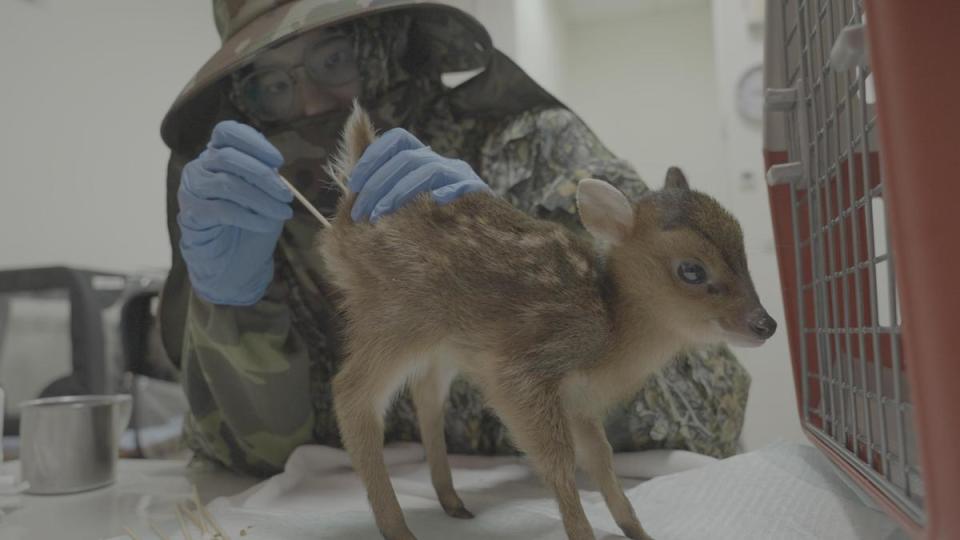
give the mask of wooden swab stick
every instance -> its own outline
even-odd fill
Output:
[[[215,537],[219,540],[230,540],[230,537],[226,535],[212,516],[200,500],[196,486],[194,484],[193,489],[193,500],[198,509],[201,518],[205,518],[213,527],[217,533]]]
[[[200,530],[202,536],[206,534],[206,527],[202,518],[198,518],[193,511],[192,511],[187,507],[186,503],[177,504],[177,508]]]
[[[183,534],[185,540],[193,540],[191,535],[189,531],[189,525],[187,522],[187,518],[184,517],[178,504],[175,508],[175,512]]]
[[[158,530],[152,520],[149,520],[149,527],[153,533],[157,535],[161,540],[170,540],[169,538]]]
[[[307,210],[315,216],[325,227],[330,228],[331,224],[286,178],[281,175],[278,175],[279,177],[293,193],[296,198],[305,206]]]

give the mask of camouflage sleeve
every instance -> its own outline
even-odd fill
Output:
[[[302,339],[294,329],[284,283],[276,278],[262,300],[253,306],[237,307],[210,304],[193,294],[189,295],[182,351],[182,378],[190,409],[185,424],[185,439],[190,448],[202,458],[207,458],[233,469],[262,476],[279,472],[291,451],[297,446],[312,440],[315,415],[310,393],[310,367],[309,356]]]
[[[577,230],[582,230],[575,209],[576,182],[583,178],[592,177],[609,181],[633,199],[648,189],[631,165],[612,154],[580,118],[566,109],[547,109],[527,112],[511,119],[487,138],[480,155],[481,176],[489,181],[495,191],[519,208],[533,215],[557,221]],[[607,420],[607,429],[611,444],[618,451],[657,448],[685,449],[718,457],[726,457],[737,452],[750,382],[748,373],[724,345],[699,352],[683,353],[648,381],[638,394],[611,412]]]
[[[511,119],[485,141],[480,158],[481,176],[487,179],[496,192],[524,211],[538,217],[556,220],[572,225],[571,218],[576,216],[575,199],[576,185],[580,179],[591,177],[605,180],[616,186],[632,199],[646,191],[647,187],[629,163],[613,155],[575,114],[565,109],[547,109],[527,112]]]
[[[177,196],[182,168],[200,149],[171,155],[167,173],[167,216],[172,258],[171,269],[163,288],[159,311],[160,324],[165,350],[180,370],[181,383],[190,408],[184,420],[183,440],[199,461],[210,461],[234,470],[261,476],[281,471],[288,455],[297,446],[313,439],[316,413],[311,400],[310,358],[302,328],[295,323],[290,300],[291,293],[285,265],[276,264],[273,281],[262,300],[253,306],[237,307],[210,304],[193,294],[185,263],[179,253],[179,227],[176,220],[179,210]],[[284,256],[279,249],[275,261],[279,263]],[[278,245],[282,247],[288,240],[282,237]]]

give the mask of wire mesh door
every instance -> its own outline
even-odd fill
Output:
[[[839,66],[838,42],[857,38],[855,32],[865,21],[860,1],[782,0],[783,62],[786,86],[796,101],[791,114],[786,116],[788,161],[799,165],[789,190],[796,287],[793,307],[798,322],[802,421],[809,432],[877,486],[917,523],[924,523],[924,491],[913,424],[913,407],[906,375],[909,362],[903,352],[894,255],[890,247],[884,200],[884,181],[880,169],[871,71],[864,61]]]

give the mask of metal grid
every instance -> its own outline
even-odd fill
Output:
[[[798,99],[794,114],[788,116],[789,159],[803,164],[803,179],[790,185],[795,252],[802,380],[802,421],[811,433],[874,483],[918,523],[924,523],[924,497],[906,370],[908,364],[903,356],[893,256],[888,239],[883,201],[884,193],[876,141],[876,124],[869,67],[857,67],[840,72],[830,65],[830,50],[844,26],[866,22],[860,0],[782,0],[787,84],[797,90]]]

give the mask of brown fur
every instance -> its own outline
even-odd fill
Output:
[[[533,219],[489,194],[470,194],[441,207],[422,196],[376,224],[351,222],[352,193],[343,198],[333,228],[322,234],[321,249],[333,284],[341,291],[346,320],[346,357],[333,385],[336,412],[345,447],[364,482],[378,526],[386,539],[414,539],[404,520],[383,461],[383,414],[400,386],[410,384],[434,485],[443,509],[453,517],[472,517],[452,486],[442,427],[443,404],[451,378],[461,371],[478,384],[511,433],[516,445],[527,453],[557,498],[567,535],[573,539],[593,539],[574,481],[575,451],[599,487],[617,523],[629,538],[647,538],[614,473],[601,419],[608,408],[634,391],[682,347],[720,340],[720,332],[739,333],[761,309],[747,271],[739,226],[713,199],[688,189],[681,172],[671,169],[666,188],[612,213],[633,219],[610,224],[607,211],[586,194],[617,194],[585,183],[580,212],[589,230],[614,243],[604,248],[553,223]],[[343,182],[374,134],[366,116],[358,106],[348,122],[344,154],[332,172]],[[683,283],[677,276],[675,262],[696,258],[710,271],[712,290]]]

